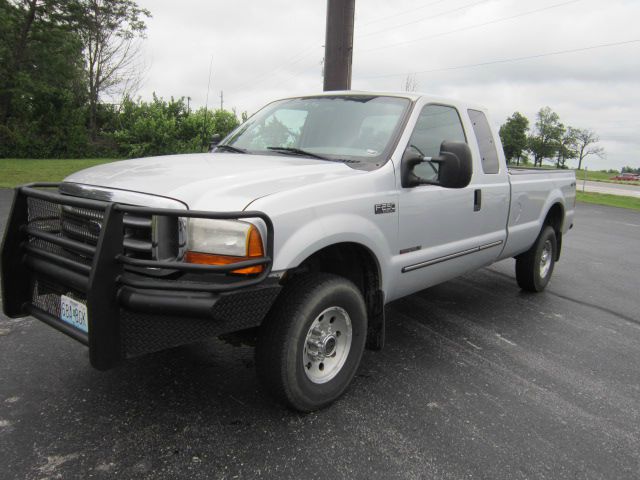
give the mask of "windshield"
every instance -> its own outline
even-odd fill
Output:
[[[355,96],[328,96],[288,99],[275,102],[267,106],[254,115],[229,137],[225,144],[250,153],[306,156],[340,161],[376,163],[381,161],[391,147],[410,103],[408,99],[403,98],[379,96]]]

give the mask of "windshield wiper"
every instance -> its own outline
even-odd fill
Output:
[[[236,153],[240,153],[244,154],[248,152],[244,149],[239,148],[228,144],[220,144],[215,147],[216,151],[220,150],[221,151],[226,151]]]
[[[294,155],[305,156],[318,159],[332,161],[342,161],[340,160],[336,160],[323,156],[301,149],[293,147],[278,147],[269,146],[267,149],[285,153],[289,153]]]

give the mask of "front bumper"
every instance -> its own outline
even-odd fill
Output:
[[[280,289],[277,279],[270,277],[273,252],[273,226],[268,216],[262,212],[228,212],[220,213],[140,207],[62,195],[53,190],[58,184],[33,184],[17,188],[5,233],[1,255],[2,295],[4,312],[9,318],[31,315],[88,346],[91,364],[98,369],[108,369],[123,359],[259,325],[273,303]],[[180,261],[161,261],[127,257],[123,252],[126,215],[137,215],[221,219],[258,218],[264,222],[267,232],[265,256],[229,265],[217,266],[188,264]],[[59,213],[64,206],[76,208],[102,216],[95,246],[63,235]],[[74,327],[60,319],[60,298],[62,294],[86,305],[88,314],[88,333]],[[264,265],[263,273],[249,277],[234,275],[230,271],[255,265]]]

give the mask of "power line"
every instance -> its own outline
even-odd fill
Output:
[[[305,70],[296,73],[290,74],[285,77],[276,79],[276,78],[268,79],[260,86],[263,87],[266,85],[270,85],[274,80],[277,80],[280,85],[287,85],[293,80],[307,73],[306,70],[314,66],[310,65],[305,67]],[[255,89],[250,89],[253,90]]]
[[[292,66],[304,60],[314,53],[316,46],[312,46],[310,45],[297,53],[284,62],[279,64],[275,68],[266,71],[253,77],[236,88],[236,90],[239,90],[276,73],[281,71],[285,71],[287,67]],[[451,0],[437,0],[437,1],[412,9],[404,11],[392,16],[365,23],[365,25],[392,18],[431,6]],[[482,3],[490,0],[483,0],[477,3]],[[445,12],[442,14],[451,13],[449,12]],[[296,77],[300,75],[298,74],[293,76]],[[435,17],[442,15],[441,13]],[[434,17],[426,17],[429,18],[436,18]]]
[[[425,5],[400,12],[396,14],[387,16],[382,18],[375,19],[364,23],[360,26],[365,26],[383,21],[387,21],[392,18],[394,18],[405,15],[405,14],[409,13],[439,4],[449,0],[438,0],[436,1]]]
[[[431,16],[425,17],[408,22],[372,32],[356,36],[356,38],[361,38],[370,36],[385,32],[424,21],[425,20],[433,19],[463,10],[489,1],[491,0],[480,0],[473,3],[467,4],[457,8],[450,10]]]
[[[474,29],[518,18],[567,5],[582,1],[584,0],[571,0],[565,2],[513,15],[461,28],[419,38],[392,44],[388,44],[378,47],[362,50],[361,53],[376,51],[426,40]]]
[[[256,76],[238,86],[235,90],[240,90],[276,73],[282,71],[284,72],[288,67],[296,64],[307,58],[314,53],[315,46],[309,46],[290,58],[289,61],[280,64],[274,68]],[[481,0],[477,2],[470,4],[432,16],[420,19],[404,24],[399,25],[371,33],[372,34],[401,27],[402,26],[433,18],[435,18],[483,3],[485,3],[490,0]],[[392,16],[370,22],[368,23],[374,23],[380,20],[385,20],[418,10],[426,8],[449,0],[437,0],[437,1],[412,9],[404,11]],[[355,37],[359,38],[371,35],[369,33]],[[299,76],[301,74],[295,74],[293,77]],[[574,1],[581,1],[579,0],[571,0]]]
[[[266,71],[253,77],[249,80],[244,83],[239,85],[235,90],[240,90],[265,78],[270,76],[275,73],[285,69],[298,63],[313,54],[316,47],[317,46],[313,45],[301,50],[296,54],[283,63],[279,63],[275,68]]]
[[[592,46],[546,53],[520,57],[484,62],[480,63],[446,67],[420,71],[412,72],[366,76],[358,77],[363,79],[372,78],[380,78],[401,76],[431,73],[478,67],[526,60],[573,53],[625,45],[640,42],[640,39],[633,39],[633,40],[597,45]]]
[[[280,84],[285,84],[292,79],[300,76],[306,73],[306,70],[311,68],[317,64],[317,60],[314,59],[314,65],[309,65],[305,64],[300,67],[304,70],[297,73],[285,70],[279,71],[275,70],[271,72],[275,75],[276,73],[279,75],[271,78],[267,78],[261,83],[260,87],[264,87],[265,85],[270,86],[276,82]],[[254,85],[245,84],[239,86],[235,91],[241,90],[245,87],[257,87]],[[308,55],[300,59],[297,63],[298,63],[310,56]],[[250,88],[251,91],[256,88]]]

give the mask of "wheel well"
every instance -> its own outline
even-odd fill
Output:
[[[367,308],[368,320],[367,348],[376,350],[381,349],[384,343],[384,297],[381,287],[381,276],[378,262],[374,254],[366,247],[360,244],[346,242],[328,246],[316,252],[306,259],[296,268],[288,272],[285,278],[285,284],[294,281],[296,274],[310,272],[322,272],[335,274],[348,279],[354,283],[361,291]]]
[[[557,245],[557,251],[555,260],[558,261],[560,257],[560,255],[562,244],[562,230],[564,218],[564,210],[563,206],[559,203],[555,203],[549,210],[547,214],[543,223],[543,226],[550,225],[554,230],[556,235]]]

